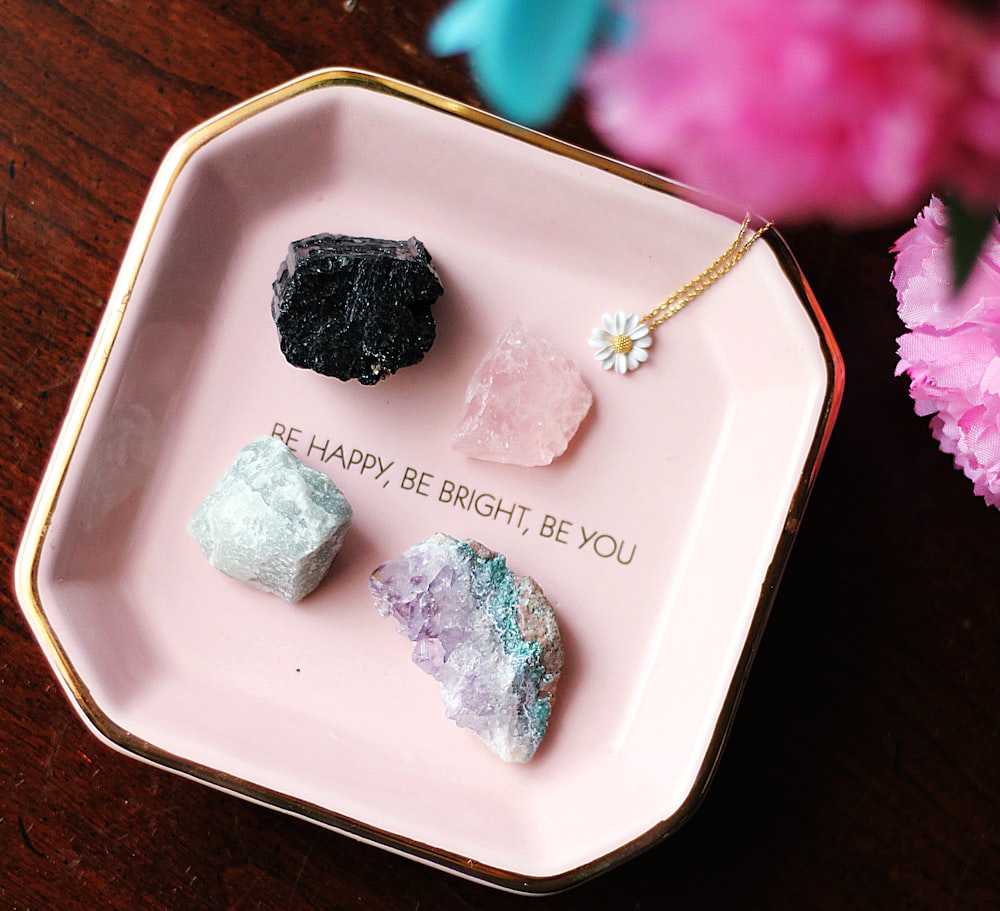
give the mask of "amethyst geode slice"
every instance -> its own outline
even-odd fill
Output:
[[[281,350],[289,363],[343,380],[355,379],[369,386],[405,367],[418,363],[435,342],[436,326],[430,307],[444,291],[425,246],[415,238],[399,241],[323,233],[292,242],[273,285],[272,314],[279,333]]]
[[[398,630],[415,643],[412,661],[439,681],[447,717],[474,732],[503,760],[523,762],[532,758],[545,733],[563,663],[563,650],[555,613],[537,583],[528,576],[517,576],[507,568],[505,558],[475,541],[462,541],[437,533],[375,569],[369,581],[376,608],[383,617],[391,615],[399,622]]]

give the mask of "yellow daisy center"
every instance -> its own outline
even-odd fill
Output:
[[[627,354],[632,350],[633,344],[633,340],[628,334],[619,334],[614,337],[611,342],[611,346],[614,352],[621,354]]]

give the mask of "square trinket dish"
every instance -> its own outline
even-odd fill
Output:
[[[772,230],[721,280],[657,333],[654,359],[627,377],[602,370],[586,340],[606,311],[645,312],[715,259],[731,243],[741,219],[685,188],[411,86],[352,69],[312,73],[231,109],[188,133],[171,149],[154,180],[29,518],[16,564],[16,590],[26,618],[74,707],[98,737],[130,756],[471,879],[521,894],[559,892],[602,872],[669,836],[694,810],[716,764],[839,404],[844,367],[828,327],[781,237]],[[366,581],[375,566],[436,532],[477,539],[541,585],[559,616],[566,664],[546,739],[530,763],[506,763],[444,717],[436,683],[411,666],[409,644],[374,610]],[[446,290],[435,306],[437,340],[422,362],[369,387],[290,367],[281,354],[270,310],[271,284],[292,240],[324,232],[423,241]],[[347,496],[356,518],[329,576],[302,602],[288,605],[209,567],[186,530],[188,519],[242,446],[261,435],[280,436],[304,463],[326,473]],[[470,460],[448,446],[469,379],[483,354],[515,317],[579,365],[595,403],[567,453],[547,467],[527,468]]]

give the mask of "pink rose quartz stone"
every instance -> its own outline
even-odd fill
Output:
[[[527,466],[546,466],[564,452],[592,405],[593,397],[576,366],[558,353],[548,341],[530,332],[516,319],[487,353],[477,369],[466,391],[464,413],[452,436],[452,448],[475,459]]]

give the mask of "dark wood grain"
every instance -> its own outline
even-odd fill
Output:
[[[888,247],[905,225],[847,233],[817,226],[785,232],[843,348],[849,377],[844,405],[715,782],[700,810],[680,833],[637,859],[567,894],[532,900],[497,893],[121,757],[91,736],[66,701],[7,588],[0,599],[0,908],[37,911],[54,908],[153,909],[511,909],[993,909],[1000,906],[998,773],[1000,766],[1000,513],[982,505],[912,413],[903,380],[893,378],[896,321]],[[476,104],[478,100],[460,61],[433,60],[423,51],[423,35],[438,2],[283,0],[279,3],[213,0],[4,0],[0,14],[0,469],[0,570],[8,580],[21,528],[135,219],[158,163],[177,135],[235,102],[322,65],[349,65],[382,72]],[[573,142],[600,149],[576,107],[552,131]]]

